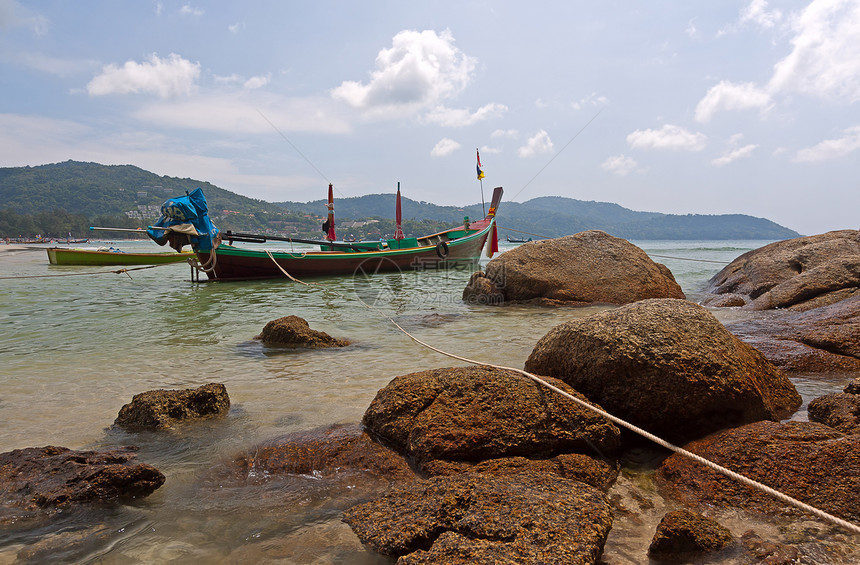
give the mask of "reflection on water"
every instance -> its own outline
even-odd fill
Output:
[[[349,485],[331,484],[311,476],[278,477],[252,483],[220,480],[217,469],[256,444],[287,433],[333,424],[358,422],[377,391],[397,375],[460,363],[417,346],[381,315],[390,316],[416,336],[436,347],[478,360],[521,368],[537,340],[556,324],[602,310],[598,308],[483,307],[465,305],[459,298],[472,270],[433,271],[382,275],[369,279],[338,277],[317,280],[344,296],[288,282],[191,283],[188,265],[176,264],[116,275],[100,267],[51,267],[43,250],[0,257],[4,276],[93,273],[87,276],[0,280],[0,452],[29,446],[60,445],[76,449],[134,444],[140,447],[139,458],[167,474],[167,483],[149,498],[113,509],[85,509],[58,517],[47,525],[18,524],[0,531],[0,563],[13,562],[20,549],[33,552],[33,559],[107,563],[194,562],[387,563],[391,561],[366,551],[339,518],[344,506],[354,502]],[[233,405],[227,419],[192,424],[170,432],[129,434],[111,426],[120,408],[136,394],[150,389],[195,387],[209,382],[225,383]],[[636,242],[670,268],[687,296],[695,302],[710,277],[729,261],[764,242]],[[254,339],[268,321],[291,314],[307,319],[313,328],[354,342],[338,350],[288,351],[266,347]],[[795,378],[805,400],[842,388],[850,376],[830,375]],[[606,551],[614,563],[623,563],[630,532],[615,530]],[[729,309],[719,313],[720,318],[750,315]],[[151,243],[135,244],[151,251]]]

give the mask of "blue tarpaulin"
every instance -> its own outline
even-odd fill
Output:
[[[208,208],[205,196],[200,188],[195,188],[192,192],[180,197],[167,200],[161,207],[162,216],[155,224],[147,229],[147,234],[159,245],[170,243],[171,247],[181,251],[182,246],[190,244],[194,251],[210,252],[213,246],[213,240],[218,233],[208,216]]]

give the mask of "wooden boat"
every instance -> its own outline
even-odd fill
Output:
[[[84,265],[97,266],[120,265],[149,265],[180,262],[196,257],[192,251],[184,252],[134,253],[129,253],[116,250],[50,247],[47,251],[50,264],[55,265]]]
[[[517,238],[512,238],[509,236],[506,238],[508,243],[524,243],[531,242],[532,238],[525,239]]]
[[[327,240],[321,241],[240,233],[228,231],[212,236],[217,231],[208,219],[204,197],[198,188],[187,196],[166,202],[161,209],[177,218],[162,217],[158,224],[149,228],[150,236],[158,243],[191,243],[200,264],[199,269],[206,273],[210,280],[223,281],[288,278],[284,271],[297,278],[333,275],[365,275],[389,271],[446,268],[455,265],[476,264],[485,245],[489,256],[498,249],[495,215],[503,193],[502,187],[496,187],[486,218],[422,237],[404,238],[401,227],[399,187],[397,205],[397,227],[394,238],[383,241],[345,242],[335,240],[332,189],[329,185],[329,217],[323,226]],[[233,242],[265,243],[271,240],[319,245],[319,250],[266,251],[261,249],[235,246]],[[171,225],[188,226],[186,218],[205,219],[196,229],[196,236],[186,236],[189,232],[185,226],[171,234]],[[189,211],[188,204],[198,208]]]

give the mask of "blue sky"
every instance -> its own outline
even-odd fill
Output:
[[[399,180],[407,197],[445,205],[479,203],[482,189],[475,175],[475,150],[480,148],[486,197],[499,184],[515,202],[546,195],[617,203],[631,209],[669,213],[741,213],[765,217],[805,234],[860,227],[860,8],[859,0],[674,2],[498,1],[353,2],[339,1],[153,2],[0,0],[0,166],[37,165],[72,160],[135,165],[158,174],[203,180],[241,194],[270,201],[319,199],[332,181],[339,197],[394,191]]]

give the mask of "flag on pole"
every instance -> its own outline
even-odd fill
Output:
[[[477,179],[479,180],[485,178],[485,175],[482,169],[482,165],[481,165],[479,152],[476,148],[477,162]]]

